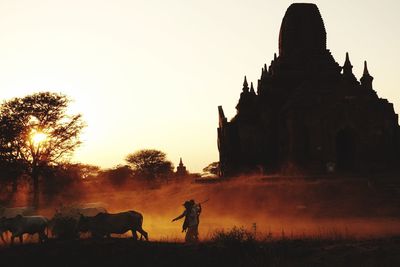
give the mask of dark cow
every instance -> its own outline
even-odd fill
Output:
[[[89,203],[93,205],[83,205],[85,204],[74,206],[63,206],[58,209],[56,209],[56,213],[60,214],[61,216],[68,217],[73,217],[79,219],[80,215],[89,216],[94,216],[100,213],[108,213],[106,209],[102,206],[96,206],[94,205],[98,203]]]
[[[23,243],[23,234],[30,234],[32,235],[37,233],[39,236],[39,242],[42,242],[48,239],[45,231],[48,226],[48,221],[45,217],[41,216],[26,216],[18,215],[13,218],[3,218],[1,221],[1,227],[3,230],[7,230],[11,232],[12,236],[11,237],[11,244],[13,244],[15,237],[19,237],[21,243]]]
[[[114,214],[106,213],[101,213],[93,217],[89,217],[81,215],[79,222],[78,227],[81,232],[91,232],[93,237],[103,237],[105,236],[110,237],[110,234],[122,234],[130,230],[134,239],[137,240],[138,238],[136,231],[141,234],[141,240],[143,236],[148,241],[148,234],[142,229],[143,219],[143,215],[135,211],[128,211]]]
[[[78,223],[81,215],[88,217],[91,216],[95,216],[100,213],[107,213],[107,210],[102,206],[99,205],[102,203],[88,203],[84,204],[69,206],[62,206],[56,210],[56,212],[53,217],[49,222],[49,227],[51,230],[53,237],[64,239],[75,239],[79,237]]]
[[[63,214],[56,212],[53,217],[49,222],[49,226],[48,227],[53,237],[65,240],[70,239],[70,240],[74,239],[79,238],[79,234],[78,227],[79,216],[77,217]]]

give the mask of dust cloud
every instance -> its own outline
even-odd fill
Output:
[[[399,206],[395,204],[393,196],[388,193],[385,188],[365,179],[314,178],[288,177],[241,177],[213,182],[195,182],[191,179],[182,179],[156,184],[140,183],[128,184],[119,187],[105,186],[98,188],[87,188],[81,197],[61,197],[40,211],[50,217],[58,204],[71,205],[79,203],[100,203],[111,213],[135,209],[144,215],[144,229],[149,232],[150,240],[183,241],[184,235],[181,231],[182,221],[172,223],[171,220],[183,212],[183,201],[193,199],[197,202],[209,200],[202,205],[203,211],[200,218],[199,232],[202,240],[208,240],[216,230],[229,229],[234,226],[243,227],[251,231],[255,231],[258,237],[270,236],[279,238],[284,237],[353,238],[366,238],[390,236],[400,234]]]

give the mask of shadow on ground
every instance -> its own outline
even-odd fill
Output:
[[[180,243],[154,242],[140,242],[129,239],[115,238],[100,240],[89,239],[73,241],[62,241],[50,240],[44,244],[26,244],[0,248],[0,257],[2,266],[97,266],[361,266],[365,267],[372,266],[400,266],[400,237],[382,239],[366,240],[309,240],[305,239],[297,240],[277,240],[262,242],[228,243],[209,242],[196,245],[187,245]]]

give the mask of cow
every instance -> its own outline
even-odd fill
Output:
[[[26,216],[35,214],[35,208],[30,206],[24,207],[10,207],[12,208],[0,206],[0,238],[5,244],[6,242],[3,235],[7,230],[3,229],[4,228],[2,225],[2,221],[7,218],[13,218],[17,216],[18,215],[26,215]]]
[[[54,214],[53,218],[49,220],[48,227],[51,231],[52,236],[56,238],[65,239],[74,239],[79,237],[79,233],[77,229],[77,225],[78,223],[79,217],[73,217],[68,215],[62,214],[58,212]]]
[[[0,219],[0,237],[4,244],[5,243],[6,245],[6,242],[4,238],[3,233],[7,231],[4,226],[3,224],[4,220],[5,220],[7,219],[3,217],[1,218]]]
[[[27,216],[34,215],[35,213],[35,208],[33,207],[11,207],[13,208],[1,207],[0,205],[0,218],[13,218],[17,216],[18,215]]]
[[[102,202],[92,202],[88,203],[79,203],[72,205],[78,208],[95,208],[102,207],[106,206],[106,204]]]
[[[127,211],[114,214],[106,213],[101,213],[90,217],[81,215],[78,223],[78,228],[80,232],[90,232],[92,235],[92,237],[99,238],[106,236],[108,237],[112,234],[122,234],[128,231],[132,231],[132,237],[136,240],[138,239],[137,232],[141,233],[141,239],[143,237],[148,241],[148,236],[147,232],[142,229],[143,217],[141,213],[134,211]]]
[[[39,242],[42,242],[48,239],[45,231],[48,226],[48,221],[45,217],[41,216],[26,216],[18,215],[13,218],[3,218],[1,221],[1,227],[3,230],[7,230],[11,232],[12,236],[11,237],[11,244],[15,243],[13,238],[18,237],[21,243],[23,243],[23,234],[27,233],[32,235],[37,233],[39,236]]]
[[[103,213],[108,213],[106,209],[103,207],[89,207],[85,208],[81,208],[77,209],[77,213],[78,211],[79,215],[83,215],[88,217],[95,216],[98,214]]]
[[[88,203],[84,204],[78,204],[74,205],[66,206],[61,205],[56,211],[53,217],[49,222],[49,227],[53,236],[57,238],[64,239],[72,239],[79,238],[79,233],[77,224],[81,215],[87,216],[95,216],[100,213],[107,213],[107,210],[103,207],[104,203]]]
[[[96,205],[90,206],[81,205],[77,206],[63,206],[55,211],[62,216],[67,217],[71,217],[79,219],[80,215],[89,216],[94,216],[100,213],[107,213],[107,210],[102,206],[94,206]]]

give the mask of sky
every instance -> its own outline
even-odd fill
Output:
[[[273,0],[76,0],[0,0],[0,99],[5,100],[41,91],[63,92],[72,99],[70,113],[82,113],[87,126],[82,135],[83,144],[76,152],[72,160],[108,168],[125,163],[125,156],[140,149],[149,148],[162,150],[173,163],[177,166],[180,156],[190,172],[201,172],[202,168],[214,161],[218,161],[217,134],[218,113],[217,106],[222,104],[227,118],[232,118],[236,112],[235,108],[241,91],[244,75],[256,84],[264,64],[270,62],[274,53],[278,53],[278,37],[281,22],[287,8],[293,1]],[[327,32],[327,47],[341,66],[344,62],[345,52],[349,52],[355,75],[360,79],[363,69],[363,61],[367,60],[370,74],[374,77],[373,86],[379,96],[394,103],[396,114],[400,112],[399,86],[400,44],[400,1],[392,0],[370,1],[366,0],[323,0],[312,2],[318,4]]]

